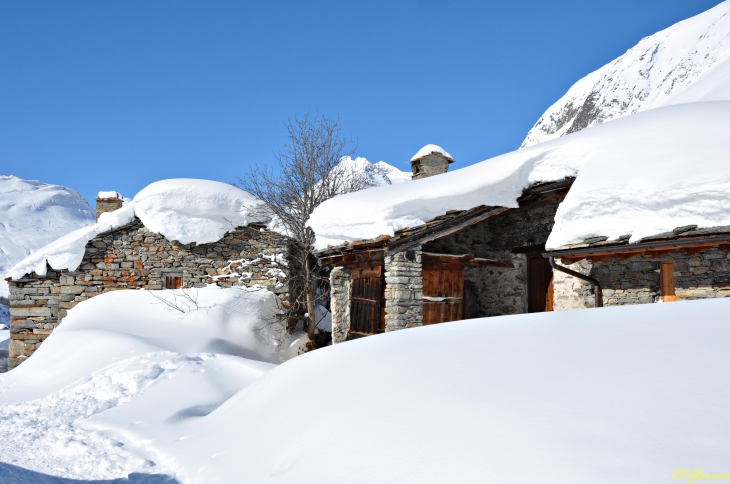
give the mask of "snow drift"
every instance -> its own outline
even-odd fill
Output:
[[[730,425],[726,410],[730,395],[730,356],[725,347],[730,335],[730,299],[721,299],[496,317],[409,329],[361,339],[307,353],[276,367],[236,357],[196,353],[207,346],[209,330],[222,331],[228,324],[206,322],[212,307],[194,316],[165,315],[159,310],[137,321],[136,311],[105,324],[106,318],[141,301],[143,290],[103,295],[80,304],[33,358],[0,379],[0,448],[4,460],[67,477],[111,478],[136,470],[171,473],[184,483],[295,482],[304,484],[398,482],[439,483],[625,483],[669,482],[677,469],[702,466],[707,472],[726,472]],[[104,298],[114,303],[107,312],[101,312]],[[71,346],[83,354],[69,360]],[[46,371],[64,377],[58,384]],[[161,315],[162,328],[154,328]]]
[[[23,180],[17,177],[0,175],[0,297],[8,295],[7,283],[3,280],[7,270],[34,251],[63,235],[77,229],[94,223],[94,212],[83,197],[76,191],[68,188],[36,181]]]
[[[148,444],[155,435],[165,435],[171,427],[179,438],[180,426],[212,411],[272,366],[298,354],[307,340],[303,332],[290,336],[274,317],[280,310],[274,295],[268,291],[236,288],[223,289],[212,286],[188,291],[117,291],[100,295],[76,306],[33,356],[11,372],[0,375],[0,453],[2,461],[41,472],[79,479],[122,477],[136,470],[157,470],[152,461],[158,459]],[[102,426],[102,420],[119,432],[118,438],[111,439],[81,425],[93,421]],[[170,308],[162,300],[177,304],[184,312]]]
[[[568,92],[547,110],[529,132],[521,147],[529,146],[630,114],[672,104],[701,101],[730,100],[730,2],[726,1],[707,11],[645,38],[618,58],[575,83]]]
[[[517,199],[529,185],[578,175],[576,181],[556,213],[555,226],[546,245],[551,248],[601,235],[613,239],[626,234],[632,234],[632,241],[681,226],[695,224],[702,227],[730,225],[730,127],[730,101],[717,101],[667,106],[616,120],[594,128],[499,156],[465,168],[396,187],[384,186],[337,197],[326,202],[316,209],[309,222],[317,235],[318,249],[350,241],[375,238],[381,235],[393,235],[397,230],[422,224],[450,210],[464,210],[482,205],[517,207]]]
[[[102,214],[96,224],[71,232],[39,249],[12,267],[7,274],[14,280],[32,272],[45,276],[47,262],[52,268],[74,270],[79,266],[83,258],[86,243],[98,235],[131,222],[136,215],[152,231],[163,235],[169,240],[176,240],[184,244],[193,243],[203,244],[218,241],[228,232],[251,223],[267,223],[271,218],[264,209],[261,202],[250,194],[234,186],[216,181],[189,179],[172,179],[152,183],[116,211]]]
[[[456,322],[389,333],[312,352],[271,370],[186,431],[188,438],[165,446],[183,465],[178,475],[186,482],[223,482],[372,483],[376,482],[461,483],[640,483],[669,481],[676,468],[702,466],[708,472],[728,472],[726,451],[730,444],[730,419],[726,419],[726,404],[730,398],[728,341],[730,300],[709,300],[668,304],[511,316]],[[281,417],[290,411],[290,401],[305,409],[318,408],[327,401],[327,418],[299,419],[295,425]],[[319,375],[314,382],[305,376]]]

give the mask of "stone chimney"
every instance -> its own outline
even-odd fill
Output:
[[[123,203],[123,198],[121,194],[113,191],[104,191],[98,193],[96,200],[96,222],[102,213],[114,211],[122,207]]]
[[[445,173],[448,171],[449,164],[454,162],[453,157],[442,148],[436,145],[430,144],[425,146],[410,160],[412,171],[412,180],[415,180]]]

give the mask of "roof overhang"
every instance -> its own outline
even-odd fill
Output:
[[[618,255],[622,259],[628,259],[642,254],[648,257],[661,257],[683,248],[690,254],[695,254],[716,247],[726,252],[730,252],[730,233],[716,235],[683,237],[670,240],[643,241],[632,245],[627,242],[614,244],[610,243],[586,247],[550,250],[544,253],[544,257],[551,257],[562,258],[564,262],[570,264],[586,259],[596,262]]]

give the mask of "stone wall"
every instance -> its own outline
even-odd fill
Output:
[[[653,303],[660,299],[660,262],[665,261],[674,261],[675,275],[675,292],[678,300],[730,297],[730,255],[716,248],[698,254],[690,255],[683,249],[656,259],[639,256],[623,261],[616,257],[593,263],[585,260],[565,267],[590,275],[598,280],[602,287],[604,306]],[[556,272],[554,282],[554,310],[578,309],[594,306],[594,299],[588,283],[568,275]]]
[[[335,267],[330,273],[330,305],[332,317],[332,340],[333,344],[340,343],[346,341],[349,334],[350,326],[350,306],[352,281],[351,270],[343,267]]]
[[[83,261],[76,271],[55,271],[50,268],[45,276],[31,274],[10,283],[11,341],[9,345],[9,367],[14,367],[31,355],[60,323],[70,309],[80,302],[105,292],[122,289],[162,289],[162,276],[169,271],[182,272],[184,287],[201,287],[208,283],[216,283],[224,288],[232,285],[263,286],[280,295],[283,300],[289,299],[288,274],[289,240],[282,236],[256,227],[240,227],[224,236],[220,241],[205,245],[181,244],[149,231],[138,219],[130,224],[98,236],[87,244]]]
[[[422,325],[423,316],[423,287],[421,273],[421,250],[419,246],[418,248],[401,252],[385,257],[384,265],[385,275],[385,332],[392,331]]]
[[[473,318],[524,313],[527,312],[527,259],[525,253],[543,247],[552,229],[558,201],[551,201],[527,205],[491,218],[454,234],[424,244],[423,251],[427,252],[451,254],[473,254],[477,256],[511,263],[515,268],[475,267],[466,267],[465,272],[465,318]]]

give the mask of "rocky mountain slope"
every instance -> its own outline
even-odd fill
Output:
[[[63,235],[76,229],[94,223],[95,213],[84,198],[77,191],[61,186],[48,184],[38,181],[24,180],[14,176],[0,175],[0,296],[8,296],[7,284],[4,280],[5,274],[9,268],[32,252]]]
[[[374,164],[362,157],[353,158],[346,156],[340,162],[340,166],[347,170],[357,174],[361,174],[369,181],[372,186],[380,186],[401,183],[411,180],[411,173],[402,171],[384,161],[380,161]]]
[[[627,115],[653,108],[679,103],[730,99],[730,1],[726,1],[701,14],[683,21],[643,39],[623,55],[580,80],[569,89],[567,93],[548,109],[529,132],[521,147],[529,146]]]

